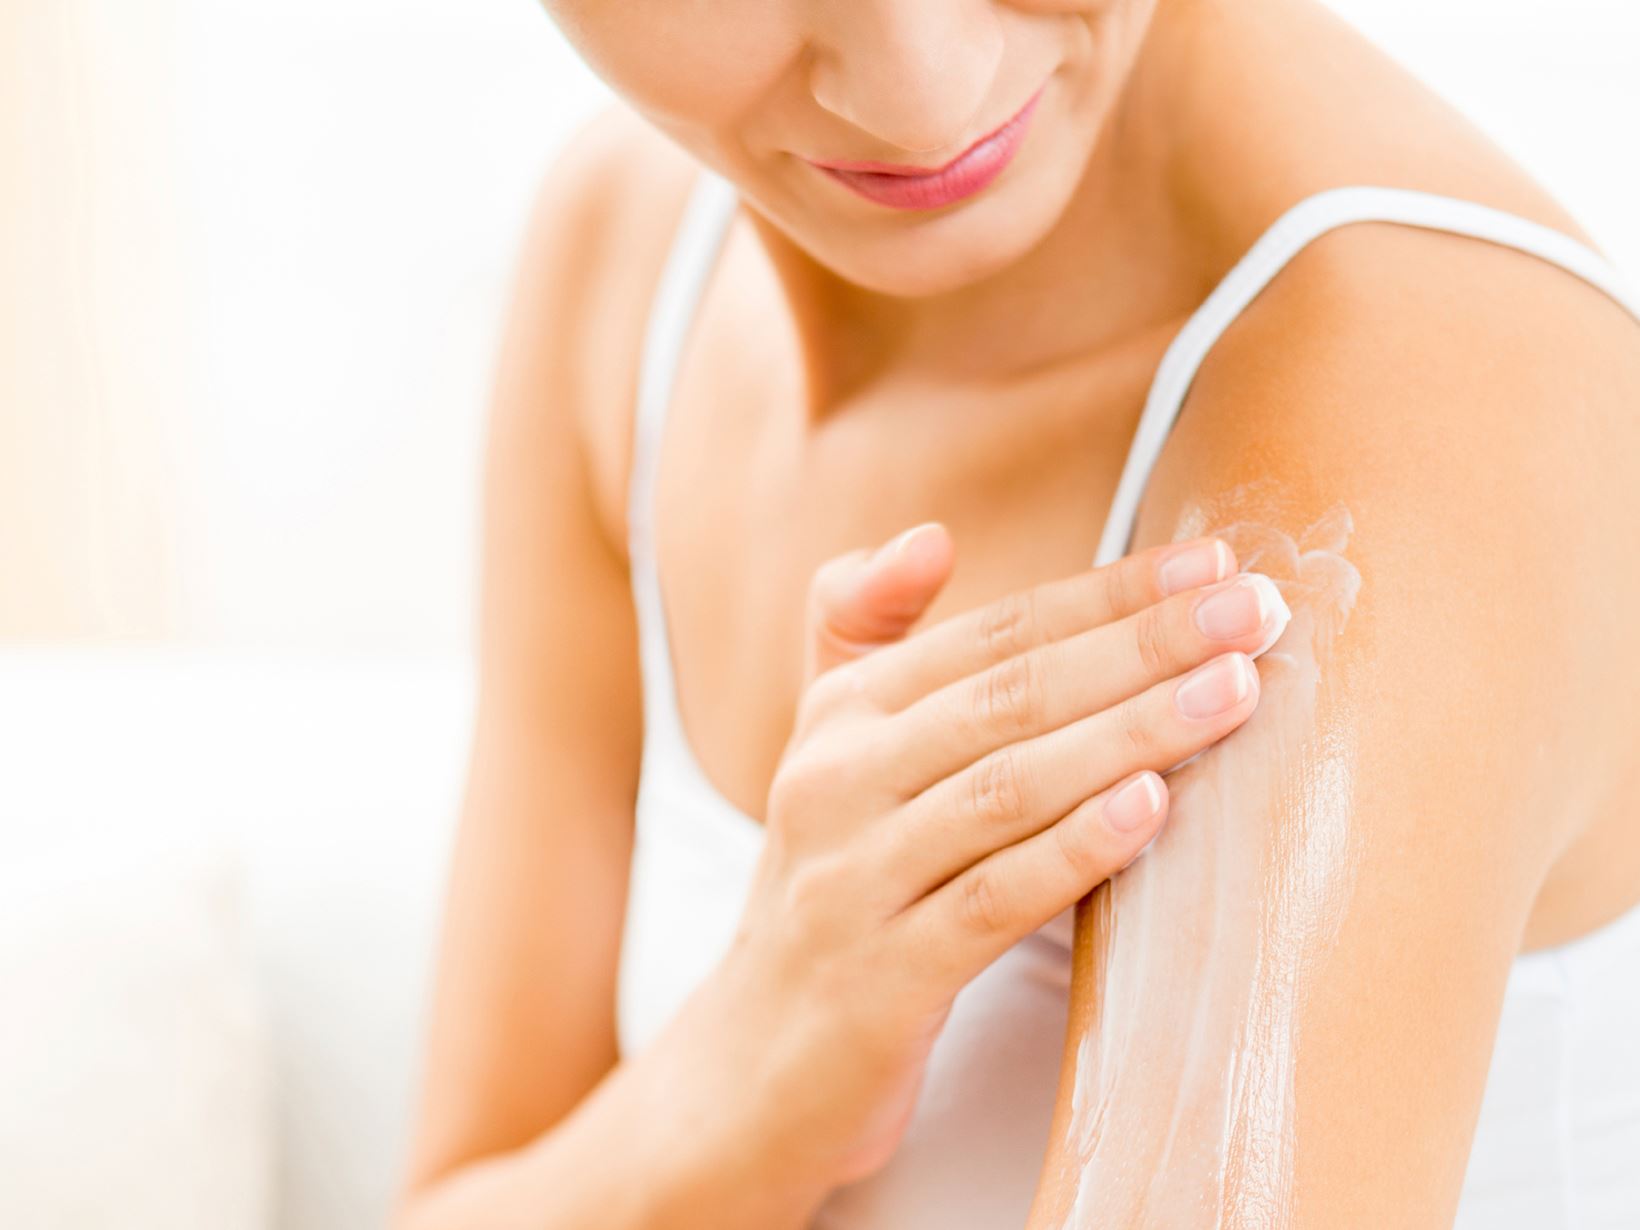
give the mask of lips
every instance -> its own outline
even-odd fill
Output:
[[[1042,91],[1041,86],[1012,118],[939,168],[924,168],[903,164],[809,160],[818,169],[862,197],[887,207],[905,210],[926,210],[952,204],[977,194],[995,180],[1010,163],[1017,152]]]

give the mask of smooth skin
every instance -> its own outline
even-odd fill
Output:
[[[903,634],[950,573],[955,550],[943,526],[930,522],[871,552],[847,553],[818,570],[810,595],[809,683],[769,798],[768,839],[732,951],[655,1044],[608,1076],[565,1124],[522,1152],[466,1170],[418,1204],[413,1225],[484,1216],[486,1224],[803,1226],[830,1188],[878,1169],[892,1154],[909,1120],[928,1055],[958,991],[1006,949],[1136,858],[1166,818],[1165,770],[1242,725],[1258,703],[1258,676],[1250,655],[1285,627],[1285,607],[1264,580],[1235,573],[1234,553],[1213,537],[1161,546],[947,619],[913,636]],[[626,1168],[644,1157],[641,1182]]]
[[[908,1122],[928,1053],[958,991],[1002,952],[1133,859],[1161,826],[1167,796],[1158,774],[1241,724],[1257,705],[1256,673],[1244,651],[1266,635],[1252,602],[1245,630],[1227,640],[1202,636],[1191,614],[1235,581],[1129,610],[1156,597],[1159,554],[1149,551],[1121,565],[1068,579],[957,617],[815,680],[804,694],[790,748],[770,789],[767,847],[732,951],[659,1042],[650,1064],[673,1115],[725,1132],[717,1145],[752,1161],[764,1185],[806,1196],[797,1225],[832,1186],[873,1172],[891,1156]],[[1179,695],[1200,696],[1204,678],[1216,713],[1181,713]]]
[[[1556,204],[1451,111],[1318,7],[1303,0],[1134,3],[630,3],[556,0],[548,7],[609,82],[672,143],[617,109],[581,135],[553,170],[527,243],[492,416],[488,468],[479,715],[447,909],[421,1111],[400,1226],[802,1226],[823,1188],[883,1159],[941,1002],[995,945],[1073,900],[1070,852],[1088,888],[1133,851],[1095,823],[1113,786],[1158,764],[1161,735],[1098,733],[1092,681],[1049,672],[1009,745],[1131,748],[1135,759],[1083,779],[1031,777],[998,832],[962,824],[962,806],[997,792],[954,787],[951,812],[905,801],[920,780],[982,781],[986,742],[952,743],[918,773],[863,735],[920,714],[955,741],[953,683],[978,700],[1024,645],[1067,647],[1176,601],[1156,594],[959,670],[930,647],[972,613],[970,656],[1019,596],[1081,583],[1156,359],[1200,297],[1284,208],[1337,183],[1384,182],[1481,200],[1587,239]],[[1363,587],[1339,670],[1361,702],[1320,716],[1315,738],[1345,738],[1361,750],[1355,812],[1365,882],[1299,1021],[1297,1227],[1450,1225],[1512,956],[1584,934],[1635,904],[1640,876],[1640,652],[1625,612],[1640,608],[1635,471],[1640,348],[1632,320],[1564,271],[1464,238],[1365,224],[1320,239],[1277,279],[1209,359],[1146,494],[1129,569],[1186,527],[1260,518],[1294,531],[1339,500],[1352,510]],[[658,542],[684,725],[711,782],[771,834],[736,952],[653,1048],[621,1062],[615,1047],[614,988],[641,738],[641,691],[624,548],[633,389],[643,316],[696,164],[683,150],[731,175],[748,199],[708,289],[667,425]],[[813,179],[793,153],[938,164],[1003,116],[1051,69],[1055,73],[1017,162],[981,197],[927,218],[889,213]],[[1186,633],[1170,650],[1135,636],[1092,666],[1142,696],[1210,655]],[[890,581],[848,578],[870,545],[933,518],[949,559]],[[940,825],[960,877],[939,888],[902,851],[860,840],[871,818]],[[717,1031],[760,1054],[772,1079],[863,1044],[880,1064],[748,1101],[747,1061]],[[926,689],[878,694],[856,711],[819,680],[925,654]],[[1093,1022],[1087,917],[1079,929],[1067,1056]],[[1043,895],[948,889],[1006,853]],[[1034,1223],[1050,1225],[1073,1155],[1061,1136],[1050,1153]],[[851,1020],[825,994],[844,974],[888,989],[853,997]],[[868,647],[847,671],[816,671],[836,642]],[[848,910],[843,884],[870,885],[872,911]],[[778,1000],[745,989],[755,976],[789,978]],[[796,887],[800,925],[766,912]],[[1103,843],[1051,839],[1086,825]],[[896,869],[892,895],[864,868]]]

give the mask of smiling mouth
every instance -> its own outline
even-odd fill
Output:
[[[1044,82],[1013,117],[937,169],[882,162],[806,159],[810,164],[863,198],[893,208],[909,210],[938,208],[977,194],[1000,175],[1017,153],[1033,113],[1045,87]]]

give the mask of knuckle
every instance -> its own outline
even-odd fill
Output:
[[[871,750],[884,739],[869,725],[865,729],[831,727],[807,738],[779,764],[770,786],[767,803],[768,825],[801,832],[815,825],[835,826],[839,812],[858,812],[864,800],[878,789],[876,778],[883,760]]]
[[[1053,827],[1053,845],[1058,858],[1077,883],[1090,886],[1104,880],[1108,874],[1103,855],[1094,842],[1089,841],[1078,813],[1074,812]]]
[[[833,667],[815,676],[802,691],[795,708],[793,725],[794,733],[804,734],[850,716],[882,714],[883,710],[873,693],[876,673],[871,657],[862,657]]]
[[[983,933],[1002,931],[1009,925],[1010,914],[1005,895],[996,882],[996,874],[990,868],[978,867],[963,879],[959,901],[961,923],[970,930]]]
[[[840,667],[820,674],[812,680],[799,696],[794,715],[794,730],[807,730],[823,720],[840,706],[849,691]]]
[[[1041,710],[1043,686],[1039,664],[1031,654],[1021,654],[990,667],[981,676],[975,693],[976,719],[982,729],[1007,736],[1025,734],[1031,730],[1036,714]]]
[[[1020,754],[1012,749],[1004,749],[987,756],[975,763],[970,772],[970,794],[969,803],[971,814],[982,823],[993,824],[1004,822],[1019,816],[1027,805],[1029,793]]]
[[[832,770],[827,757],[819,753],[812,742],[786,758],[779,766],[770,785],[769,802],[770,819],[803,813],[826,789]]]
[[[1162,677],[1173,673],[1172,665],[1175,657],[1170,637],[1170,628],[1164,605],[1155,605],[1145,609],[1134,622],[1135,649],[1145,671],[1152,677]]]
[[[782,883],[781,899],[785,918],[794,923],[812,923],[821,916],[829,904],[838,899],[837,870],[828,856],[810,856],[796,861],[787,871]]]
[[[1134,559],[1130,555],[1109,568],[1106,575],[1106,597],[1110,610],[1118,615],[1138,609],[1144,605],[1143,587]]]
[[[1028,646],[1037,623],[1037,603],[1034,591],[1025,590],[1008,594],[986,607],[979,619],[978,636],[985,651],[996,659],[1012,657]]]
[[[794,709],[791,728],[793,738],[805,736],[812,732],[817,725],[823,721],[830,707],[828,703],[830,698],[822,693],[820,680],[804,689],[799,697]]]
[[[876,723],[859,729],[838,729],[822,742],[818,755],[819,765],[814,771],[819,774],[825,798],[836,802],[852,813],[857,812],[876,793],[883,760],[874,750],[875,745],[882,742],[882,736],[875,733]]]
[[[1154,757],[1159,745],[1158,735],[1139,697],[1131,697],[1119,704],[1114,711],[1115,722],[1118,734],[1125,750],[1134,761],[1147,762]]]

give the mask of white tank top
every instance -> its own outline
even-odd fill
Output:
[[[726,951],[742,909],[763,839],[763,827],[717,792],[692,754],[680,721],[654,550],[654,483],[663,423],[693,313],[738,202],[731,183],[706,170],[688,203],[653,303],[642,356],[628,509],[631,577],[639,629],[645,727],[633,863],[618,980],[618,1036],[623,1055],[646,1046]],[[1640,908],[1571,944],[1522,956],[1513,965],[1456,1227],[1469,1230],[1640,1230],[1640,913]],[[831,1194],[812,1225],[821,1230],[1004,1230],[1024,1226],[1046,1150],[1068,1016],[1070,910],[1007,952],[961,992],[931,1054],[923,1089],[902,1144],[883,1170]],[[1093,566],[1126,554],[1143,490],[1199,367],[1225,329],[1297,252],[1328,230],[1359,221],[1393,222],[1474,236],[1531,253],[1588,281],[1640,316],[1610,267],[1595,252],[1558,231],[1475,203],[1391,187],[1345,187],[1306,198],[1279,219],[1234,267],[1176,337],[1160,363],[1119,481]]]

